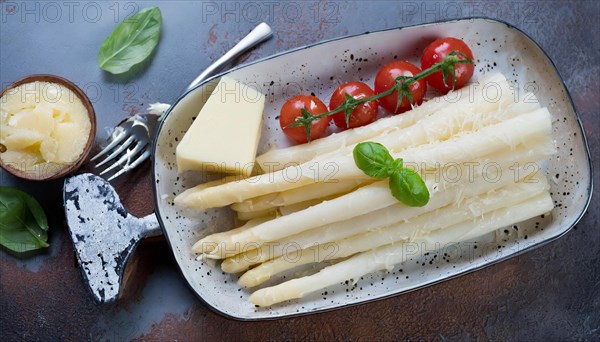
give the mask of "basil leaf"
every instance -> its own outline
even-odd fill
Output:
[[[0,244],[12,251],[19,253],[27,252],[43,248],[50,246],[48,243],[41,241],[35,237],[26,230],[4,230],[0,229]]]
[[[373,178],[383,179],[388,177],[390,172],[390,167],[394,160],[387,149],[381,144],[373,142],[363,142],[358,144],[357,144],[353,150],[353,155],[355,163],[359,169],[361,169],[364,173]]]
[[[430,195],[428,190],[423,180],[418,173],[410,169],[404,168],[390,175],[389,184],[390,189],[393,196],[405,205],[413,207],[422,207],[428,203]]]
[[[45,244],[47,240],[47,227],[46,230],[39,226],[32,212],[31,211],[27,211],[23,220],[23,224],[29,233],[43,244]],[[45,220],[45,214],[44,217]]]
[[[391,169],[389,173],[390,175],[397,171],[397,170],[401,170],[403,167],[403,159],[399,158],[395,160],[390,164]]]
[[[43,210],[37,201],[31,196],[17,189],[8,187],[0,187],[0,244],[9,249],[18,253],[26,252],[49,246],[47,242],[47,235],[48,225],[46,216]]]
[[[21,192],[21,196],[26,204],[38,227],[45,231],[49,230],[48,229],[48,225],[47,220],[45,213],[43,209],[37,201],[37,200],[27,193]]]
[[[114,74],[120,74],[130,70],[131,67],[143,61],[148,58],[158,43],[160,35],[160,31],[162,23],[162,16],[158,7],[149,7],[126,19],[118,25],[102,44],[98,53],[98,63],[101,69]]]
[[[20,196],[20,191],[9,187],[0,187],[0,229],[18,229],[22,224],[22,219],[25,214],[26,205]]]

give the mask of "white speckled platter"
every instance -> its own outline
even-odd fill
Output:
[[[227,208],[196,212],[180,209],[172,204],[173,196],[188,188],[211,179],[215,176],[190,172],[178,174],[175,165],[175,148],[218,80],[218,76],[186,94],[172,107],[161,126],[155,143],[154,170],[156,212],[184,277],[196,294],[211,308],[232,318],[248,320],[268,319],[328,310],[388,297],[436,283],[486,266],[524,252],[560,237],[572,228],[585,212],[592,193],[592,170],[585,136],[570,97],[553,64],[539,46],[519,30],[504,23],[488,19],[467,19],[375,32],[327,41],[270,57],[226,72],[228,76],[261,89],[267,96],[259,154],[273,147],[283,147],[289,144],[279,128],[277,117],[283,101],[299,93],[315,94],[326,101],[339,84],[353,80],[361,80],[371,85],[377,70],[384,64],[396,58],[411,61],[418,65],[421,51],[430,42],[439,37],[450,36],[463,38],[473,50],[477,62],[475,78],[492,71],[500,71],[521,89],[534,92],[542,106],[548,107],[553,116],[553,136],[558,148],[557,153],[543,168],[550,181],[555,207],[552,213],[491,234],[472,243],[463,244],[460,251],[424,251],[388,272],[373,273],[351,282],[342,283],[306,297],[267,308],[258,308],[248,302],[249,293],[236,284],[237,276],[222,273],[217,265],[196,261],[190,247],[203,236],[234,227],[234,214]],[[280,276],[264,285],[282,282]],[[313,267],[298,272],[315,272]]]

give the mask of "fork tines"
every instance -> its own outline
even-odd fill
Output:
[[[97,162],[96,167],[97,169],[105,168],[98,175],[106,177],[112,173],[108,179],[110,181],[137,167],[143,162],[150,157],[150,133],[145,121],[141,117],[135,116],[123,122],[117,126],[109,139],[109,144],[91,159],[92,162],[96,161],[105,156],[101,161]]]

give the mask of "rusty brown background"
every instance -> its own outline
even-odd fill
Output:
[[[195,299],[179,274],[168,246],[161,237],[143,242],[129,266],[123,297],[116,304],[96,305],[83,284],[64,222],[60,181],[41,184],[17,180],[1,171],[0,184],[18,186],[39,198],[51,222],[51,249],[24,261],[0,250],[0,337],[3,341],[170,340],[351,340],[530,340],[547,341],[600,340],[600,206],[596,195],[587,213],[575,229],[562,238],[536,250],[457,279],[389,299],[322,314],[264,322],[239,322],[219,316]],[[481,15],[502,19],[525,31],[543,47],[556,64],[574,100],[588,136],[596,171],[599,167],[600,86],[600,6],[598,1],[481,1],[459,2],[437,1],[359,1],[281,2],[259,1],[198,2],[186,1],[112,2],[53,2],[62,12],[58,18],[49,2],[0,1],[0,82],[3,86],[27,74],[44,72],[61,75],[101,93],[93,102],[98,116],[98,139],[107,137],[103,127],[112,127],[124,117],[143,110],[149,101],[173,101],[194,75],[223,53],[262,19],[271,24],[276,36],[244,58],[250,60],[328,38],[431,21]],[[164,24],[160,47],[150,63],[128,78],[110,76],[97,69],[95,55],[102,40],[129,11],[152,4],[161,6]],[[115,185],[129,211],[141,217],[152,212],[149,164]],[[98,7],[102,14],[93,16]]]

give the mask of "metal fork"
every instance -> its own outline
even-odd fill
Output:
[[[114,173],[106,180],[110,181],[124,174],[142,164],[151,155],[150,148],[160,116],[152,114],[143,114],[134,116],[121,122],[115,129],[108,140],[108,145],[92,158],[92,163],[103,156],[108,155],[96,164],[96,168],[106,168],[98,174],[103,177],[114,171]],[[192,89],[201,82],[225,68],[243,53],[272,36],[272,29],[265,23],[261,23],[225,54],[206,69],[185,88],[186,92]]]
[[[107,167],[99,173],[100,177],[113,171],[115,173],[107,179],[110,181],[135,168],[143,163],[151,154],[149,149],[156,130],[156,126],[159,116],[152,114],[139,114],[121,122],[115,129],[109,138],[109,144],[91,159],[92,162],[107,154],[107,156],[96,164],[96,168],[102,168],[105,164]],[[108,163],[116,159],[116,161],[108,166]]]

